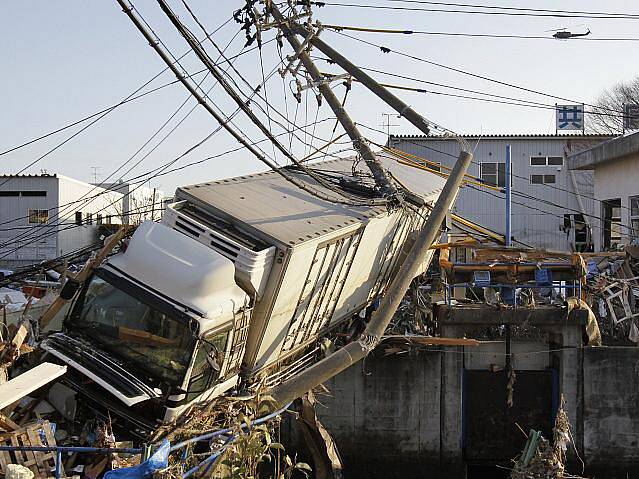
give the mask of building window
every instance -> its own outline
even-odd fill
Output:
[[[101,213],[97,213],[96,218],[96,223],[97,225],[101,225],[102,223],[102,215]]]
[[[631,225],[633,239],[639,238],[639,196],[633,196],[629,198],[630,212],[630,227]]]
[[[20,197],[18,196],[27,197],[46,197],[47,195],[46,191],[36,190],[30,191],[0,191],[0,197]]]
[[[78,225],[82,225],[82,212],[78,211],[75,214],[75,224]]]
[[[45,224],[48,220],[48,210],[44,209],[45,210],[35,209],[29,209],[28,214],[29,224]]]
[[[603,232],[603,248],[606,249],[616,248],[621,240],[621,200],[618,198],[602,201]]]
[[[556,183],[556,178],[554,174],[548,174],[544,175],[538,174],[532,174],[534,175],[530,175],[530,183],[533,184],[552,184]]]
[[[21,191],[21,196],[26,197],[46,197],[46,191],[42,191],[40,190],[38,191]]]
[[[480,164],[480,176],[483,183],[489,185],[500,187],[505,187],[505,163],[485,162]]]
[[[86,216],[86,224],[91,225],[93,224],[93,217],[92,213],[87,213]]]
[[[530,166],[563,166],[564,160],[562,156],[531,156],[530,159]]]

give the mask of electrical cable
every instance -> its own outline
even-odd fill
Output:
[[[266,110],[256,101],[252,99],[251,103],[257,106],[266,117],[269,123],[269,130],[272,132],[271,123],[274,123],[285,130],[287,128],[272,117],[271,112],[275,113],[291,126],[296,125],[288,119],[288,113],[286,116],[279,112],[279,109],[270,103],[266,95],[267,87],[266,81],[261,84],[263,88],[257,87],[253,87],[241,72],[231,64],[231,69],[250,90],[250,96],[254,95],[266,104]],[[206,36],[206,30],[186,1],[185,0],[182,1],[191,16]],[[246,99],[248,105],[249,95],[243,91],[229,73],[221,72],[226,75],[236,88]],[[221,54],[222,58],[225,58],[224,53],[212,39],[210,35],[207,35],[210,44]],[[307,146],[308,142],[294,135],[296,139]],[[262,53],[258,46],[260,57],[260,61],[262,65]],[[264,97],[259,93],[262,88],[265,93]],[[280,53],[280,63],[285,62]],[[278,42],[278,53],[280,51],[280,46]],[[286,109],[288,112],[288,104],[285,104]],[[269,42],[263,42],[260,44],[264,45]],[[290,151],[293,145],[289,145]],[[322,138],[315,138],[324,141]]]
[[[122,101],[79,119],[42,135],[0,152],[0,156],[7,154],[22,148],[84,122],[118,106],[131,102],[169,86],[179,83],[180,81],[176,79],[145,92],[138,95],[133,96],[126,101]],[[247,54],[259,48],[256,46],[245,50],[218,63],[218,65],[224,64],[246,54]],[[149,84],[167,70],[168,66],[136,90],[137,92]],[[205,68],[187,76],[189,78],[193,78],[198,75],[207,72]],[[263,46],[276,40],[275,39],[271,39],[264,42]],[[177,58],[181,58],[191,52],[190,50]],[[232,19],[228,19],[224,24],[228,23]],[[211,35],[218,30],[217,28]]]
[[[346,197],[343,191],[323,182],[321,178],[316,175],[301,163],[272,135],[271,131],[267,128],[238,94],[219,72],[205,50],[198,44],[193,34],[178,18],[165,0],[157,0],[162,10],[183,37],[194,51],[196,55],[209,70],[228,94],[236,103],[248,117],[260,130],[264,135],[268,137],[273,145],[298,168],[315,180],[321,185],[340,195]],[[198,21],[198,25],[206,32],[202,24]],[[190,13],[194,16],[193,12],[189,9]],[[214,43],[210,37],[209,42]],[[352,199],[348,201],[351,205]]]
[[[319,7],[329,6],[384,10],[399,11],[420,12],[470,14],[475,15],[498,16],[529,17],[575,19],[596,19],[619,20],[639,20],[639,15],[631,14],[574,14],[552,13],[532,12],[494,11],[470,10],[458,10],[447,8],[417,7],[364,4],[329,1],[311,1],[310,3]]]
[[[347,204],[351,206],[380,205],[388,203],[385,198],[354,201],[350,199],[346,200],[328,196],[312,187],[305,181],[291,175],[258,151],[242,138],[243,137],[227,123],[223,119],[193,88],[185,78],[180,78],[182,82],[204,107],[234,138],[242,143],[256,158],[265,163],[284,177],[291,183],[317,197],[329,202]],[[194,50],[200,59],[209,69],[225,88],[227,92],[244,112],[265,135],[274,141],[273,136],[238,96],[236,92],[225,82],[223,78],[215,73],[216,69],[211,63],[206,52],[193,42],[193,35],[181,23],[164,0],[157,0],[163,11]],[[156,51],[179,78],[179,74],[157,42],[153,43],[153,37],[137,19],[137,15],[133,13],[133,8],[126,5],[125,0],[118,0],[125,12],[134,23]],[[295,162],[295,158],[275,139],[275,145],[290,159]],[[344,197],[346,192],[326,185],[322,185]],[[296,165],[303,170],[307,170],[302,164]],[[314,177],[311,171],[305,171],[309,176]],[[314,179],[321,184],[321,180],[316,177]]]
[[[605,218],[590,214],[543,199],[535,197],[519,191],[511,189],[512,193],[518,196],[547,204],[561,209],[575,212],[584,216],[597,219],[603,222]],[[458,158],[453,154],[434,149],[426,145],[419,144],[406,139],[402,139],[412,144],[432,150],[453,158]],[[571,194],[584,196],[591,200],[602,202],[604,201],[568,190],[561,189],[564,191]],[[385,134],[385,132],[361,123],[358,124],[365,128]],[[531,208],[562,219],[564,218],[547,211],[535,208]],[[632,231],[630,226],[619,223],[619,226]],[[513,176],[521,179],[528,180],[527,178],[512,174]],[[560,189],[560,188],[547,184],[542,184],[545,186]],[[529,206],[522,203],[512,202],[515,204],[519,204],[523,206]],[[473,160],[472,163],[479,166],[481,164]],[[601,227],[594,225],[589,226],[601,228]],[[470,185],[468,185],[473,189],[478,189]],[[493,193],[492,195],[501,199],[502,199]],[[486,189],[484,188],[478,191],[483,191]]]
[[[452,32],[428,31],[409,29],[374,28],[368,27],[322,24],[323,27],[329,29],[337,31],[350,31],[370,33],[389,34],[412,35],[440,36],[501,39],[533,39],[550,40],[556,42],[570,40],[603,41],[626,42],[638,42],[639,38],[607,38],[587,37],[583,36],[579,37],[559,38],[551,36],[532,35],[510,34],[492,34],[486,33]]]
[[[593,108],[602,108],[588,103],[578,101],[525,87],[467,71],[413,55],[376,44],[349,34],[341,32],[334,32],[337,34],[367,45],[378,48],[385,53],[393,53],[403,57],[435,66],[462,74],[468,76],[480,79],[512,88],[547,97],[584,105]],[[603,109],[623,115],[623,112],[604,108]]]
[[[121,165],[99,184],[94,186],[91,190],[82,195],[81,200],[98,188],[104,186],[107,180],[134,159],[168,124],[191,99],[191,95],[187,95],[187,97],[180,105],[177,109],[143,145]],[[196,104],[158,143],[132,166],[128,170],[124,172],[116,182],[121,180],[124,176],[135,168],[159,147],[194,111],[198,105]],[[55,220],[64,214],[69,210],[69,206],[62,207],[58,207],[54,218],[48,218],[49,228],[57,228],[57,223],[51,224],[51,220]],[[109,192],[109,188],[87,199],[79,208],[84,208],[100,196]],[[22,235],[12,238],[12,242],[20,241],[24,239],[24,235],[29,235],[28,230]],[[233,36],[226,46],[225,50],[230,46],[240,32],[239,29],[235,36]],[[228,23],[228,20],[210,34],[208,38]],[[198,83],[198,87],[206,80],[208,73]],[[214,83],[205,94],[206,96],[218,83]],[[235,59],[229,62],[231,66]]]
[[[425,80],[418,78],[377,69],[369,67],[357,66],[363,70],[389,76],[454,90],[477,94],[510,101],[496,102],[495,103],[511,104],[517,106],[542,108],[555,110],[557,106],[552,104],[538,102],[521,98],[507,96],[490,93],[479,90],[476,90]],[[395,88],[422,93],[429,93],[452,96],[443,92],[433,91],[399,85],[382,84],[389,88]],[[625,114],[599,112],[597,111],[586,111],[588,115],[606,116],[617,118],[625,118]],[[315,57],[315,59],[325,61],[330,64],[334,63],[330,59],[319,57]],[[457,97],[487,101],[481,98],[469,97],[459,95]],[[358,81],[354,78],[353,81]]]
[[[504,6],[484,5],[457,3],[443,2],[427,0],[385,0],[386,2],[393,3],[425,4],[434,5],[438,5],[460,7],[467,7],[487,9],[533,12],[573,14],[612,16],[621,16],[623,17],[628,15],[635,16],[639,16],[639,14],[631,14],[616,12],[604,12],[582,11],[567,10],[547,9],[536,8],[514,7]]]

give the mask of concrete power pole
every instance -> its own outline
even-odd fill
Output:
[[[348,114],[326,80],[308,54],[305,46],[298,40],[288,24],[285,18],[274,3],[271,3],[271,11],[275,20],[279,22],[281,30],[315,84],[317,84],[321,94],[326,100],[333,112],[353,143],[354,148],[358,151],[371,171],[377,185],[381,187],[382,191],[389,196],[393,196],[397,194],[396,188],[390,182],[384,170],[357,127]]]
[[[472,159],[472,154],[462,150],[458,159],[446,182],[442,191],[429,216],[407,256],[382,299],[379,307],[372,315],[371,319],[364,332],[359,339],[348,344],[291,379],[273,388],[270,393],[279,404],[285,404],[333,377],[364,357],[375,348],[398,307],[413,278],[418,272],[422,260],[435,240],[458,191],[467,169]],[[289,24],[273,3],[271,12],[294,50],[298,53],[305,67],[315,82],[319,83],[322,94],[332,95],[336,102],[336,114],[350,129],[345,128],[356,145],[361,144],[361,136],[352,122],[348,117],[319,72],[293,33],[301,34],[311,43],[412,123],[425,134],[429,133],[428,124],[424,118],[333,49],[323,42],[315,35],[296,23]]]

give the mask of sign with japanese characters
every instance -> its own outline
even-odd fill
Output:
[[[639,104],[624,104],[624,130],[635,130],[639,129]]]
[[[556,105],[556,128],[558,131],[567,130],[584,130],[584,105]]]

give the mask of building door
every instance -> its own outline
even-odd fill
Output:
[[[616,247],[621,241],[621,201],[618,197],[617,199],[602,200],[602,209],[603,227],[602,231],[603,237],[602,246],[604,250],[616,248]]]
[[[470,469],[500,466],[512,467],[511,460],[521,453],[527,439],[522,430],[527,434],[530,429],[541,430],[544,438],[552,438],[552,428],[558,400],[558,376],[555,370],[521,370],[516,372],[513,394],[513,407],[507,407],[507,386],[508,380],[504,371],[494,372],[482,370],[464,370],[463,397],[463,440],[464,456]]]

